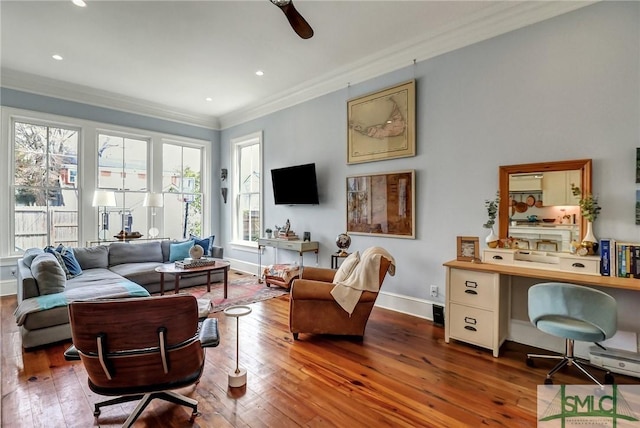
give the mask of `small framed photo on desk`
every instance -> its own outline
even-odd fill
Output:
[[[480,259],[479,248],[479,237],[473,237],[457,236],[457,261],[470,261],[472,262]]]

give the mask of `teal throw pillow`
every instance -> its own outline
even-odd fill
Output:
[[[194,244],[194,241],[190,240],[184,242],[171,244],[170,247],[169,258],[169,262],[173,262],[184,259],[189,257],[189,251]]]

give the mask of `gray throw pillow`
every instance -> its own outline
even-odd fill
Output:
[[[43,250],[39,248],[29,248],[24,252],[23,257],[23,262],[24,262],[26,266],[31,267],[32,263],[36,256],[37,256],[44,253],[44,250]]]
[[[31,266],[31,271],[37,283],[40,295],[45,295],[63,292],[65,290],[66,282],[66,274],[55,256],[50,253],[44,253],[35,257]]]
[[[91,247],[81,247],[73,249],[76,259],[82,269],[104,268],[108,268],[108,247],[103,245]]]

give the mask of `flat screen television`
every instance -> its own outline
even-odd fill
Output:
[[[307,164],[275,169],[271,169],[271,173],[275,205],[319,204],[315,167],[314,163]]]

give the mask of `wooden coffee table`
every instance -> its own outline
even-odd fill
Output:
[[[179,291],[179,282],[182,275],[200,272],[207,272],[207,291],[210,292],[211,276],[211,272],[223,270],[224,274],[224,298],[227,299],[228,276],[228,272],[230,267],[230,263],[219,259],[215,259],[215,264],[204,266],[184,269],[176,267],[174,263],[167,263],[154,269],[156,272],[160,273],[161,277],[160,286],[160,292],[162,296],[164,293],[164,274],[172,274],[175,276],[174,285],[176,295]]]

